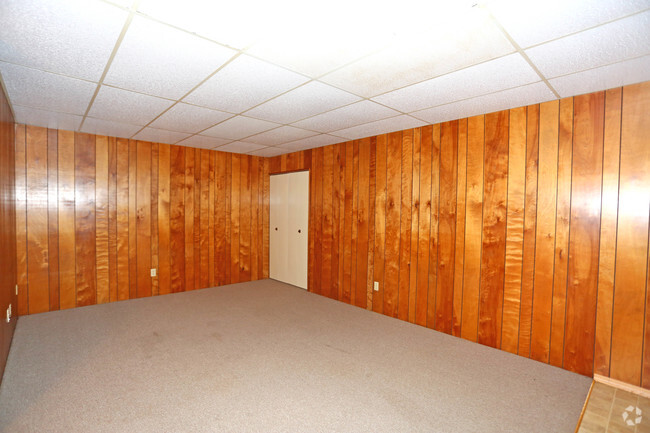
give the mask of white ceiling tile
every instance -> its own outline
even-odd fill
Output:
[[[425,122],[407,115],[398,116],[369,123],[333,132],[336,135],[350,140],[363,138],[401,130],[424,126]]]
[[[557,40],[526,50],[526,53],[546,78],[553,78],[558,76],[577,72],[644,55],[650,54],[650,11],[643,13]]]
[[[622,86],[650,80],[650,55],[638,58],[565,76],[549,80],[550,83],[562,97],[568,97]]]
[[[81,80],[2,62],[0,62],[0,73],[5,83],[9,98],[13,104],[27,106],[52,111],[83,115],[86,110],[96,88],[97,84],[87,81]]]
[[[134,0],[105,0],[103,1],[117,5],[117,6],[125,8],[130,9],[130,8],[134,2]]]
[[[175,131],[191,133],[196,133],[229,118],[234,116],[232,114],[187,104],[179,103],[172,107],[150,125],[152,127]]]
[[[89,116],[102,119],[134,124],[143,126],[147,124],[163,111],[172,105],[172,101],[167,100],[111,87],[107,86],[102,86],[99,91],[89,112]]]
[[[359,102],[302,120],[294,123],[293,126],[312,130],[320,132],[329,132],[362,124],[381,119],[395,116],[401,113],[368,100],[364,100]]]
[[[246,114],[258,118],[279,123],[291,123],[301,119],[315,115],[360,100],[361,98],[346,92],[316,81],[313,81],[250,110]]]
[[[393,90],[510,53],[514,52],[514,48],[490,18],[479,8],[471,8],[469,12],[445,23],[446,15],[432,16],[429,25],[412,34],[408,34],[401,38],[397,38],[385,49],[322,77],[320,80],[364,97],[370,97]]]
[[[338,143],[345,141],[345,140],[339,137],[334,136],[326,134],[322,134],[320,135],[290,142],[277,147],[284,149],[292,151],[304,150],[328,145]]]
[[[221,151],[235,153],[246,153],[251,152],[265,148],[265,146],[241,141],[238,141],[218,147],[216,150]]]
[[[81,129],[82,132],[111,136],[127,138],[131,137],[143,127],[135,125],[120,122],[97,119],[90,117],[86,117],[86,118]]]
[[[254,156],[265,157],[272,157],[291,152],[291,150],[287,149],[283,149],[276,147],[267,147],[262,149],[251,152],[249,153]]]
[[[130,26],[105,78],[105,83],[156,96],[178,99],[184,95],[232,57],[235,51],[198,37],[136,15]]]
[[[188,137],[189,134],[170,131],[146,127],[132,138],[145,141],[173,144]]]
[[[237,113],[244,111],[269,99],[308,81],[306,77],[260,60],[245,55],[241,55],[221,70],[184,99],[188,102],[216,109]]]
[[[641,11],[650,7],[650,1],[646,0],[547,0],[538,2],[517,0],[491,0],[486,2],[489,9],[506,30],[521,47],[525,48],[598,25]]]
[[[236,140],[246,137],[281,126],[278,124],[264,121],[243,116],[236,116],[221,123],[209,129],[202,132],[202,134],[215,137]]]
[[[199,135],[194,135],[175,144],[185,146],[192,147],[209,149],[226,144],[233,140],[229,140]]]
[[[55,112],[20,106],[13,104],[13,108],[15,116],[15,123],[51,128],[54,129],[77,130],[83,118],[82,116]]]
[[[487,95],[443,105],[411,113],[412,116],[431,124],[473,116],[528,105],[544,102],[556,99],[555,96],[546,84],[540,81],[536,83]]]
[[[53,72],[95,81],[99,80],[127,17],[126,11],[96,0],[3,0],[0,4],[0,14],[2,21],[0,28],[0,59]]]
[[[482,95],[539,81],[540,77],[519,54],[514,54],[493,60],[401,89],[372,98],[378,102],[403,112],[410,112],[455,101]]]
[[[283,126],[269,131],[246,138],[247,143],[248,142],[270,146],[282,144],[287,142],[309,137],[318,134],[315,132],[289,126]]]

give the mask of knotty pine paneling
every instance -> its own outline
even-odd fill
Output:
[[[2,123],[2,157],[11,156],[11,164],[0,164],[1,175],[16,173],[17,212],[1,210],[0,218],[18,218],[10,223],[2,219],[2,227],[16,228],[18,236],[11,232],[8,239],[18,239],[16,250],[6,241],[12,261],[2,260],[0,266],[21,266],[2,273],[2,290],[9,283],[13,294],[14,278],[18,278],[20,299],[11,301],[22,315],[228,284],[226,270],[234,272],[238,281],[249,281],[255,268],[255,280],[268,274],[268,249],[259,241],[251,252],[251,242],[257,242],[262,231],[260,219],[268,221],[268,159],[197,149],[21,125],[14,126],[10,120],[10,131]],[[11,192],[3,193],[3,200],[13,200],[13,183],[0,179],[2,187],[11,186]],[[231,208],[226,205],[226,197],[231,197],[237,205]],[[226,254],[225,239],[232,243],[233,249]],[[2,302],[9,301],[9,293],[3,293]],[[157,277],[151,277],[151,268],[157,269]]]
[[[586,375],[600,374],[650,389],[650,324],[648,287],[650,259],[648,255],[650,191],[650,82],[621,88],[433,125],[271,158],[268,165],[271,174],[300,170],[311,170],[309,290],[382,313]],[[339,285],[336,290],[329,272],[338,268]],[[374,292],[372,282],[379,282],[379,290]]]
[[[15,318],[8,323],[4,320],[6,311],[11,304],[13,316],[18,317],[18,300],[14,289],[17,282],[16,228],[17,204],[17,193],[25,198],[25,190],[24,177],[21,184],[16,185],[15,169],[16,163],[20,161],[20,156],[16,153],[15,140],[25,138],[24,131],[15,131],[13,115],[3,90],[0,90],[0,240],[3,252],[0,261],[0,312],[4,318],[0,322],[0,382],[1,382],[16,323]],[[25,208],[23,203],[21,209],[23,222]],[[21,241],[25,244],[25,232]],[[48,201],[43,205],[48,208]]]

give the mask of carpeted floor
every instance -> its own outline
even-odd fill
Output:
[[[573,432],[591,382],[589,378],[340,303],[273,280],[255,282],[23,317],[19,320],[0,393],[0,432],[443,432]]]

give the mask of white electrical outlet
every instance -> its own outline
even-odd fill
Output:
[[[11,319],[11,305],[7,308],[6,315],[6,322],[9,323],[10,323]]]
[[[374,291],[379,291],[379,282],[375,281],[374,284],[374,288],[373,286]]]
[[[15,288],[15,294],[18,295],[18,286],[16,283]]]
[[[156,270],[157,269],[153,268],[151,270],[151,277],[156,277]]]

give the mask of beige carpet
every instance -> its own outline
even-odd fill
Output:
[[[271,280],[256,282],[24,317],[19,320],[0,393],[0,432],[482,432],[573,432],[591,381],[585,377],[347,305]]]

